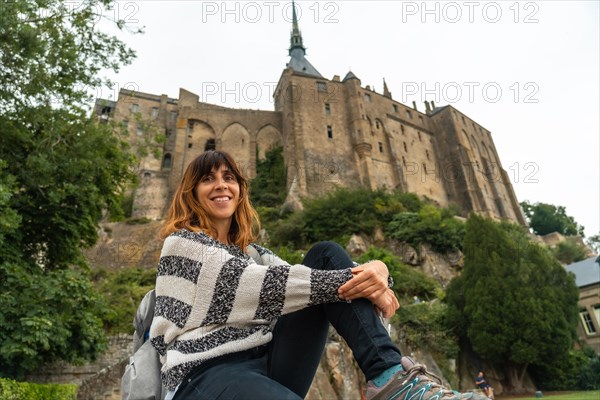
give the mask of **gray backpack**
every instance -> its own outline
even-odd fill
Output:
[[[162,384],[160,375],[161,365],[158,353],[147,338],[154,314],[154,310],[156,299],[155,290],[153,289],[146,294],[140,303],[136,312],[133,323],[135,329],[133,341],[134,343],[133,353],[122,377],[121,386],[122,400],[163,400],[167,392],[166,388]]]

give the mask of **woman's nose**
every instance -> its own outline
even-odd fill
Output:
[[[227,182],[223,179],[218,179],[217,182],[217,188],[220,189],[226,189],[227,187]]]

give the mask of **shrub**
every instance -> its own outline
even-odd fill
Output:
[[[144,295],[155,286],[156,274],[156,269],[132,268],[119,270],[97,269],[93,271],[92,279],[97,290],[111,308],[111,312],[104,316],[103,320],[105,329],[112,334],[121,333],[133,333],[132,321],[138,306]]]
[[[4,400],[44,400],[48,399],[57,400],[75,400],[77,397],[77,385],[73,384],[39,384],[24,382],[17,382],[13,380],[0,378],[0,398]]]
[[[390,236],[404,242],[408,243],[417,248],[421,243],[427,243],[431,245],[434,250],[442,253],[455,250],[462,249],[462,244],[465,232],[464,223],[454,218],[454,211],[450,209],[441,209],[432,205],[425,205],[417,212],[402,212],[395,215],[386,230]]]
[[[557,259],[564,264],[571,264],[571,263],[583,260],[586,258],[586,252],[585,247],[578,243],[575,238],[568,238],[564,241],[559,243],[556,247],[552,249],[552,252]]]
[[[373,191],[361,188],[352,190],[344,188],[340,188],[322,197],[305,200],[303,215],[305,226],[304,232],[309,243],[326,240],[331,240],[342,242],[341,238],[356,233],[371,234],[379,223],[375,207],[375,198],[383,193],[379,191]]]
[[[439,301],[432,302],[424,302],[402,306],[397,312],[394,321],[401,333],[403,338],[409,346],[419,348],[428,348],[433,351],[441,353],[447,358],[456,358],[459,350],[458,340],[446,327],[446,318],[447,306]]]
[[[302,212],[294,212],[284,219],[282,219],[264,224],[269,236],[268,245],[271,246],[287,246],[298,249],[304,247],[305,241],[305,221],[304,221]]]
[[[287,262],[291,265],[297,264],[301,264],[305,255],[301,251],[292,249],[288,246],[281,246],[277,248],[272,249],[281,259]]]
[[[538,386],[546,390],[596,390],[600,389],[600,359],[590,347],[584,347],[583,349],[573,350],[562,356],[555,359],[550,363],[539,366],[533,366],[531,369],[532,374]]]
[[[256,177],[250,182],[250,194],[251,200],[255,206],[275,207],[281,205],[285,199],[286,193],[286,172],[282,147],[277,147],[266,152],[265,160],[257,160],[257,165],[256,169],[257,173]]]

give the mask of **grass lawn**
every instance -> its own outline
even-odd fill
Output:
[[[552,392],[544,393],[543,399],[550,398],[553,400],[600,400],[600,391],[581,391],[579,392],[561,392],[563,393]],[[533,400],[539,400],[535,396],[521,397],[503,397],[497,396],[498,400],[502,399],[506,399]]]

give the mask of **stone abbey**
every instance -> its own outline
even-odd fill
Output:
[[[134,148],[144,142],[154,150],[140,160],[139,170],[140,182],[134,193],[133,216],[161,219],[189,161],[208,149],[226,150],[233,156],[250,179],[256,176],[256,164],[273,147],[282,147],[287,171],[287,202],[297,205],[302,197],[324,194],[336,187],[358,187],[396,189],[426,197],[442,206],[457,204],[466,216],[471,210],[496,219],[505,219],[527,225],[507,174],[502,167],[490,132],[452,106],[439,107],[431,102],[425,102],[425,113],[418,111],[415,103],[410,107],[395,101],[384,82],[383,94],[377,93],[368,86],[362,88],[360,79],[349,71],[342,80],[337,75],[330,79],[324,78],[307,59],[296,16],[294,11],[288,64],[281,74],[274,92],[275,111],[263,111],[228,108],[199,101],[199,96],[181,88],[178,99],[121,89],[117,101],[97,99],[95,111],[101,121],[114,121],[130,132],[129,137]],[[165,142],[157,145],[152,137],[158,134],[165,136]]]

